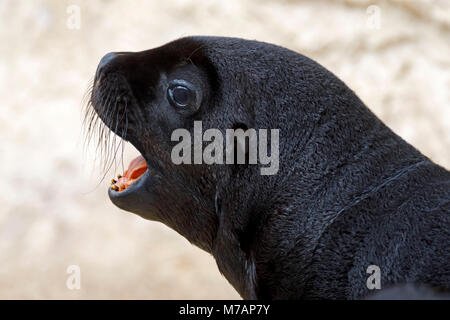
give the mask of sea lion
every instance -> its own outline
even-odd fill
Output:
[[[271,44],[234,38],[214,37],[185,37],[148,51],[110,53],[103,57],[97,69],[90,101],[94,111],[110,130],[135,146],[141,154],[120,182],[113,179],[109,195],[114,205],[150,220],[160,221],[187,238],[190,242],[213,255],[221,272],[244,299],[357,299],[373,292],[368,284],[370,266],[378,267],[381,287],[409,281],[450,290],[450,173],[427,158],[384,125],[344,83],[316,62],[296,52]],[[192,132],[195,121],[202,121],[203,129],[218,128],[223,132],[230,128],[279,129],[279,171],[273,175],[260,175],[261,164],[173,164],[170,153],[176,143],[170,139],[175,129],[183,128]]]

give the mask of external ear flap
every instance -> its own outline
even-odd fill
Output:
[[[258,299],[256,291],[256,287],[257,279],[256,270],[252,255],[243,251],[238,235],[240,228],[232,224],[235,218],[232,212],[226,212],[226,208],[223,208],[217,193],[215,201],[216,207],[216,212],[218,215],[219,224],[216,239],[214,244],[213,253],[220,271],[244,299]]]

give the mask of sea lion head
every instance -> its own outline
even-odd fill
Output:
[[[162,221],[202,248],[210,250],[217,231],[217,201],[218,195],[229,207],[234,205],[227,200],[241,200],[240,210],[250,210],[253,205],[260,207],[269,202],[269,190],[276,185],[277,177],[282,176],[290,162],[295,161],[289,153],[303,145],[327,104],[330,90],[341,89],[343,85],[326,70],[311,60],[290,50],[266,43],[233,38],[209,37],[185,37],[157,48],[140,52],[125,52],[109,53],[102,58],[97,69],[90,101],[94,111],[107,127],[123,139],[129,141],[141,154],[148,168],[135,182],[123,191],[109,190],[109,196],[112,202],[120,208],[138,214],[146,219]],[[173,131],[182,127],[192,132],[194,121],[202,121],[203,129],[216,128],[224,132],[230,128],[280,129],[280,172],[273,176],[260,176],[259,165],[222,165],[188,164],[175,165],[171,160],[171,151],[176,142],[170,140]]]
[[[317,177],[324,168],[320,152],[315,152],[313,160],[303,161],[303,148],[316,133],[315,129],[328,120],[332,121],[338,112],[351,113],[352,118],[367,119],[367,110],[344,84],[314,61],[287,49],[266,43],[233,38],[209,37],[185,37],[157,48],[140,52],[124,52],[110,53],[103,57],[97,69],[90,101],[94,112],[110,130],[136,147],[148,169],[126,188],[119,188],[117,181],[109,191],[110,200],[120,208],[137,214],[147,219],[161,221],[201,248],[213,253],[224,243],[223,237],[233,232],[241,250],[247,251],[257,233],[262,231],[264,220],[258,214],[269,211],[275,200],[288,206],[289,198],[282,195],[291,193],[293,188],[300,194],[307,190],[296,190],[301,184],[292,185],[290,176],[302,170],[302,174]],[[182,128],[193,131],[194,121],[202,121],[203,131],[213,127],[224,133],[226,129],[279,129],[279,171],[273,175],[260,175],[261,163],[240,165],[174,164],[170,154],[176,142],[170,140],[174,130]],[[304,166],[294,172],[295,166],[300,163]],[[220,235],[220,229],[232,230]],[[332,140],[326,143],[340,143]]]
[[[124,178],[113,180],[112,188],[108,191],[111,201],[120,208],[137,214],[149,220],[161,221],[184,235],[191,241],[205,250],[210,250],[217,223],[214,200],[217,177],[216,170],[199,165],[175,165],[171,160],[171,150],[176,143],[171,140],[172,131],[181,128],[192,129],[192,121],[203,119],[217,103],[218,80],[213,67],[201,50],[202,44],[197,41],[185,39],[155,49],[139,52],[122,52],[108,53],[101,59],[96,72],[90,103],[94,111],[109,129],[125,140],[130,142],[141,154],[140,159],[135,159],[139,168],[146,167],[126,188],[119,188]]]

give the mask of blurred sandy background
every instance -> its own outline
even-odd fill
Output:
[[[240,298],[219,273],[212,257],[191,245],[182,237],[159,223],[149,222],[116,208],[109,202],[106,191],[111,174],[98,186],[101,177],[93,146],[82,152],[81,118],[82,97],[101,57],[107,52],[144,50],[185,35],[199,34],[237,36],[280,44],[311,57],[331,70],[347,83],[377,115],[395,131],[439,164],[450,167],[450,1],[316,1],[240,1],[186,0],[168,1],[10,1],[0,0],[0,174],[3,185],[0,197],[0,298],[49,298],[54,299],[91,298],[155,298],[159,299],[186,298]],[[70,264],[81,267],[81,290],[68,290],[66,269]],[[81,29],[67,28],[67,9],[71,4],[80,7]],[[127,160],[136,155],[131,147],[127,147]]]

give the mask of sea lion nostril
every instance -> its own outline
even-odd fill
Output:
[[[110,52],[103,56],[98,65],[96,73],[96,78],[98,78],[103,69],[114,60],[114,59],[117,55],[116,53],[112,52]]]

